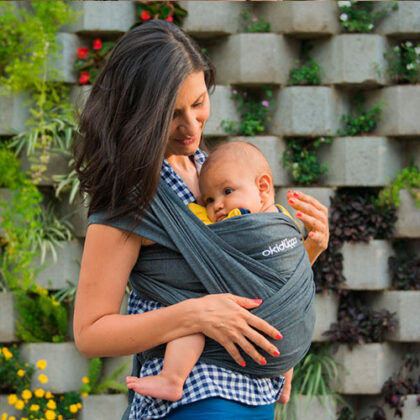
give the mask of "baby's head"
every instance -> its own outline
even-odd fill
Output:
[[[227,217],[228,213],[235,208],[246,208],[252,213],[262,212],[274,204],[274,189],[271,170],[267,161],[261,151],[251,144],[237,141],[225,143],[218,146],[212,151],[202,167],[199,180],[202,200],[207,209],[208,216],[213,223],[220,221]]]

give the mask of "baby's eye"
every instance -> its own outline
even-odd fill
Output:
[[[231,188],[225,188],[224,190],[224,194],[227,195],[231,194],[233,191],[233,189]]]
[[[212,198],[208,198],[205,200],[205,204],[208,205],[214,202],[214,199]]]

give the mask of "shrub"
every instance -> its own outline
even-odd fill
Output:
[[[414,45],[410,40],[405,42],[400,42],[400,44],[395,46],[386,52],[384,55],[388,63],[388,70],[391,80],[397,83],[417,83],[420,79],[420,44]]]
[[[406,241],[397,241],[393,246],[397,254],[388,258],[388,267],[391,274],[392,282],[392,289],[401,290],[420,290],[420,256],[412,252],[407,251],[408,247]]]
[[[245,26],[245,29],[244,27],[245,32],[258,33],[270,32],[271,26],[269,22],[267,22],[262,18],[258,18],[254,16],[250,19],[249,13],[245,10],[244,10],[241,15]]]

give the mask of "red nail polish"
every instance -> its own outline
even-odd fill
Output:
[[[288,200],[290,204],[294,204],[296,202],[292,199],[290,199]]]
[[[299,193],[298,192],[294,192],[293,194],[295,197],[299,197]]]
[[[245,367],[246,365],[245,361],[243,361],[240,363],[242,367]]]
[[[302,217],[302,213],[301,212],[297,212],[296,215],[298,217]]]
[[[253,303],[260,304],[262,303],[262,299],[254,299],[253,301],[255,302]]]
[[[264,357],[262,360],[261,358],[260,364],[262,365],[266,365],[267,363],[266,359]]]
[[[287,193],[291,193],[291,190],[288,190]]]
[[[284,337],[280,334],[277,334],[275,338],[277,339],[281,339]]]
[[[277,351],[274,351],[273,354],[273,356],[278,356],[281,354]]]

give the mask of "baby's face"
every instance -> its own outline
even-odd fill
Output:
[[[212,164],[210,168],[200,177],[200,188],[204,204],[207,210],[208,216],[212,222],[218,222],[226,218],[229,212],[235,208],[242,208],[250,210],[251,213],[258,213],[262,208],[262,202],[257,184],[255,175],[239,164],[235,162],[220,159]]]

